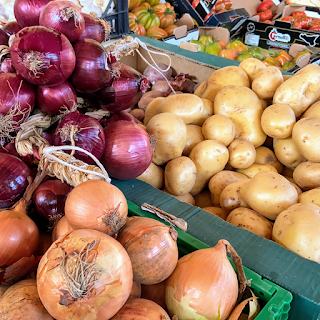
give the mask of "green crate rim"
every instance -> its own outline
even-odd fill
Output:
[[[251,279],[251,288],[259,298],[266,302],[265,306],[260,311],[258,315],[255,319],[258,320],[268,320],[279,319],[284,320],[288,319],[288,313],[290,309],[290,304],[293,298],[290,292],[266,279],[262,279],[260,275],[245,267],[243,267],[245,273],[248,280]],[[187,254],[193,251],[211,247],[206,244],[183,231],[176,228],[178,234],[178,238],[177,242],[181,253]],[[137,205],[127,200],[128,205],[129,215],[131,215],[152,218],[168,224],[153,214],[143,210]]]

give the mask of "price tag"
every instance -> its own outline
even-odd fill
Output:
[[[261,36],[250,33],[247,33],[245,36],[245,44],[247,45],[258,46],[259,44],[260,37]]]

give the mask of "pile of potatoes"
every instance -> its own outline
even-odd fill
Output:
[[[265,66],[259,59],[245,59],[239,66],[230,66],[214,71],[206,81],[199,86],[193,94],[185,93],[154,98],[145,108],[144,124],[154,147],[154,157],[150,166],[138,179],[146,182],[161,190],[171,194],[182,201],[188,202],[216,215],[230,223],[250,231],[262,237],[276,242],[303,257],[320,263],[320,140],[320,66],[310,64],[292,76],[283,76],[277,67]]]

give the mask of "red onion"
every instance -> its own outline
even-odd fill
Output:
[[[29,26],[34,26],[39,25],[39,17],[41,12],[46,4],[52,0],[15,0],[14,5],[14,14],[17,21],[19,25],[23,28]]]
[[[95,100],[100,104],[103,109],[115,112],[121,111],[126,109],[131,108],[141,99],[142,93],[140,87],[143,81],[142,75],[137,71],[129,66],[121,63],[113,64],[113,70],[116,75],[112,79],[111,85],[107,84],[100,90],[97,92],[93,98]]]
[[[0,73],[15,73],[15,70],[13,69],[12,62],[11,58],[6,58],[1,62],[0,69]]]
[[[39,21],[39,25],[50,28],[64,34],[68,38],[70,42],[74,42],[78,40],[83,32],[85,25],[85,21],[81,11],[80,7],[70,1],[59,0],[55,0],[50,2],[45,6],[40,15]]]
[[[70,80],[75,89],[81,92],[88,93],[94,92],[100,89],[111,79],[111,75],[108,66],[106,53],[102,45],[96,41],[91,39],[78,40],[74,45],[74,49],[76,57],[76,65],[73,73],[70,78]]]
[[[9,22],[1,28],[6,32],[6,33],[9,37],[10,37],[10,36],[15,34],[21,30],[21,26],[19,25],[17,21],[12,21],[10,22]]]
[[[0,208],[8,208],[14,204],[19,198],[22,195],[28,184],[28,178],[31,177],[31,172],[29,168],[23,161],[16,157],[12,155],[4,153],[0,153],[0,187]]]
[[[37,26],[33,27],[27,27],[18,32],[15,37],[11,46],[11,56],[13,65],[17,72],[19,74],[31,83],[38,85],[42,85],[50,86],[57,85],[65,81],[73,72],[75,65],[75,56],[73,48],[70,42],[64,35],[45,27]]]
[[[12,155],[19,158],[20,156],[16,150],[15,145],[15,141],[13,141],[15,140],[11,141],[6,145],[4,147],[0,147],[0,153],[3,153]]]
[[[72,109],[75,105],[77,101],[77,98],[75,90],[68,81],[66,81],[58,85],[49,87],[47,86],[41,86],[37,87],[36,92],[36,102],[39,109],[43,112],[49,115],[57,115],[64,111]]]
[[[59,180],[49,180],[42,183],[35,191],[32,198],[34,208],[37,213],[48,221],[53,226],[64,214],[64,207],[66,198],[69,193],[73,188],[65,183],[63,183]]]
[[[1,28],[0,29],[0,45],[3,45],[8,46],[9,37],[5,31]]]
[[[153,154],[148,135],[144,129],[139,125],[129,121],[120,120],[113,123],[104,128],[105,138],[106,136],[105,149],[101,160],[109,174],[109,175],[117,179],[124,180],[133,179],[142,174],[149,166],[153,158]]]
[[[101,118],[103,119],[99,120],[100,124],[104,127],[108,126],[110,124],[120,120],[130,121],[134,123],[137,123],[137,121],[135,117],[129,113],[124,111],[119,111],[121,112],[114,113],[108,118]]]
[[[106,21],[100,19],[96,19],[89,14],[83,13],[81,14],[83,15],[85,22],[85,27],[83,32],[79,39],[80,40],[87,39],[91,39],[95,40],[100,43],[104,41],[106,38]]]
[[[74,143],[75,146],[82,148],[89,152],[99,159],[102,155],[104,150],[105,144],[105,136],[102,127],[97,120],[87,115],[81,114],[77,111],[70,113],[66,115],[58,126],[55,133],[54,140],[54,145],[58,146],[63,145],[71,145]],[[89,164],[93,164],[94,162],[92,158],[87,155],[81,152],[76,151],[74,155],[77,159],[81,160]]]

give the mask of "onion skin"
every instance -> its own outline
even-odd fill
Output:
[[[153,301],[159,305],[164,309],[166,310],[165,297],[165,293],[166,281],[164,281],[159,283],[151,285],[141,285],[141,298],[144,298]]]
[[[0,318],[3,319],[26,320],[54,320],[49,314],[44,307],[41,302],[38,295],[36,283],[35,279],[26,279],[28,280],[23,280],[9,287],[3,295],[0,300]]]
[[[110,319],[113,320],[166,320],[170,320],[170,318],[166,312],[162,307],[158,305],[154,302],[150,300],[139,298],[128,300],[115,316]]]
[[[172,70],[170,67],[168,71],[162,72],[161,73],[155,70],[153,67],[149,66],[144,70],[143,75],[148,78],[152,85],[156,83],[157,81],[164,80],[163,74],[168,80],[172,75]],[[168,65],[162,63],[158,63],[158,67],[164,70],[168,68]]]
[[[215,247],[206,249],[197,250],[179,259],[176,269],[166,281],[166,288],[165,297],[166,305],[171,316],[175,315],[180,319],[213,319],[222,320],[227,319],[236,304],[238,295],[238,283],[237,276],[230,263],[227,257],[225,244],[219,242]]]
[[[57,85],[65,81],[73,72],[75,65],[75,54],[72,45],[66,36],[48,28],[39,26],[37,26],[24,28],[17,33],[10,48],[13,66],[17,72],[19,74],[29,82],[36,85],[49,86]],[[37,54],[41,59],[44,66],[38,70],[38,74],[31,72],[25,62],[24,62],[30,54]]]
[[[162,282],[169,277],[177,265],[178,257],[178,249],[176,241],[177,237],[177,233],[175,229],[166,225],[159,221],[150,218],[140,217],[134,217],[129,219],[119,233],[117,239],[127,251],[130,257],[132,264],[134,281],[144,284],[153,284]]]
[[[92,39],[85,39],[77,41],[74,45],[74,49],[76,57],[76,63],[74,71],[69,79],[72,84],[76,90],[85,93],[91,93],[99,90],[111,79],[111,75],[108,66],[106,53],[103,46],[98,42]]]
[[[126,199],[121,190],[115,186],[104,181],[96,180],[89,180],[75,187],[70,193],[67,198],[65,206],[65,215],[70,226],[75,229],[94,229],[106,233],[111,236],[115,235],[124,224],[125,224],[128,212],[128,207]]]
[[[2,27],[2,29],[9,37],[14,34],[15,34],[21,30],[21,26],[19,25],[17,21],[10,21]]]
[[[44,306],[53,317],[59,320],[65,319],[72,320],[94,319],[105,320],[109,319],[116,314],[126,301],[129,296],[132,285],[132,268],[129,256],[121,245],[115,239],[101,232],[87,229],[88,230],[76,230],[54,242],[42,258],[39,264],[37,275],[37,285],[40,298]],[[97,276],[96,282],[92,285],[92,289],[83,298],[73,298],[66,284],[66,281],[61,272],[61,262],[64,252],[70,253],[75,252],[79,252],[94,241],[99,241],[94,244],[93,249],[89,251],[90,262],[96,262],[103,270],[108,270]]]
[[[141,294],[141,284],[135,281],[133,281],[132,289],[131,290],[130,294],[128,298],[128,300],[138,298],[140,298]]]
[[[136,178],[144,172],[149,166],[152,161],[153,153],[147,132],[140,125],[128,121],[120,120],[107,126],[104,130],[106,139],[104,152],[101,160],[110,176],[120,180],[127,180]]]
[[[75,89],[72,86],[68,81],[67,81],[55,86],[38,86],[36,90],[36,100],[38,108],[44,113],[50,115],[57,115],[67,110],[71,110],[75,105],[77,101],[77,97]]]
[[[134,123],[137,123],[137,121],[135,117],[128,112],[123,111],[119,111],[121,112],[113,113],[108,119],[104,118],[100,120],[100,124],[104,127],[105,127],[114,122],[121,120],[130,121]]]
[[[16,157],[9,154],[4,153],[0,153],[0,173],[1,171],[0,180],[0,208],[8,208],[14,204],[21,196],[26,188],[28,184],[28,180],[31,176],[31,171],[27,165],[20,159]],[[0,264],[1,267],[1,261]]]
[[[80,9],[77,5],[70,1],[57,0],[51,1],[45,6],[41,12],[39,19],[39,24],[45,27],[50,28],[58,32],[64,34],[68,38],[70,42],[74,42],[78,40],[83,32],[85,25],[85,21]],[[67,13],[63,10],[73,10],[74,14]]]
[[[0,45],[3,45],[8,46],[9,37],[5,31],[1,28],[0,29]]]
[[[74,230],[70,225],[67,220],[65,216],[63,216],[57,223],[54,227],[53,231],[52,232],[52,240],[53,242],[60,238],[60,237],[64,236],[68,233]]]
[[[80,37],[79,40],[88,39],[92,39],[100,43],[102,43],[106,38],[106,30],[104,26],[99,19],[97,19],[93,18],[90,14],[87,14],[82,12],[85,22],[85,26],[83,32]]]

